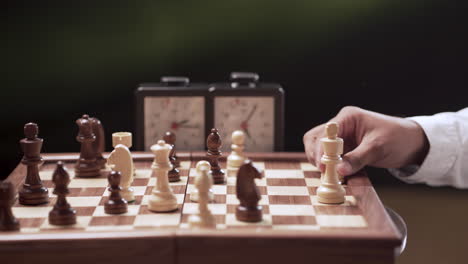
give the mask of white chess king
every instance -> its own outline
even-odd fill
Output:
[[[152,164],[152,173],[156,175],[156,185],[153,190],[149,202],[148,206],[149,210],[157,212],[167,212],[176,210],[178,208],[176,196],[173,193],[170,187],[168,177],[168,172],[173,168],[169,160],[169,154],[172,148],[170,145],[166,144],[164,140],[159,140],[157,144],[151,146],[151,150],[155,156],[154,162]]]
[[[327,204],[337,204],[345,202],[345,190],[339,180],[339,176],[336,169],[337,164],[342,161],[341,155],[343,152],[343,139],[338,137],[337,138],[338,130],[338,124],[335,122],[331,122],[326,124],[326,137],[321,139],[324,154],[321,158],[321,162],[326,166],[325,171],[321,178],[321,184],[317,191],[318,201]]]

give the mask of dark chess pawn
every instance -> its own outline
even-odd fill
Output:
[[[15,218],[12,212],[12,207],[15,196],[14,187],[12,183],[8,182],[0,182],[0,231],[19,231],[20,227],[19,221]]]
[[[27,123],[24,127],[24,133],[26,138],[20,140],[20,145],[24,155],[20,163],[27,165],[27,172],[24,184],[22,186],[19,192],[19,203],[25,205],[35,205],[47,203],[49,199],[47,188],[43,186],[39,173],[39,165],[44,161],[40,155],[41,147],[42,149],[43,139],[38,138],[38,132],[39,130],[37,124],[33,123]]]
[[[175,153],[175,146],[176,136],[174,133],[167,131],[169,132],[166,132],[163,138],[164,141],[172,147],[172,149],[169,154],[169,159],[172,165],[172,169],[168,173],[168,178],[170,182],[173,182],[180,181],[180,173],[178,169],[177,168],[177,159]]]
[[[49,223],[52,225],[71,225],[76,224],[76,212],[69,204],[66,199],[66,195],[69,195],[68,185],[70,182],[70,178],[68,173],[64,167],[63,162],[59,161],[55,170],[52,177],[52,180],[55,186],[53,193],[57,195],[57,201],[53,208],[49,213]]]
[[[239,169],[237,176],[236,187],[236,191],[237,197],[240,201],[240,205],[237,206],[236,211],[236,219],[240,221],[249,222],[258,222],[262,221],[262,206],[258,205],[261,195],[258,188],[255,183],[254,179],[262,179],[262,174],[253,164],[250,160],[246,160],[242,166]]]
[[[108,176],[108,181],[110,186],[108,189],[110,193],[108,200],[104,205],[105,213],[110,214],[122,214],[127,212],[127,200],[123,199],[120,193],[121,189],[120,185],[121,176],[120,172],[116,171],[111,171]]]
[[[77,141],[81,142],[81,147],[80,156],[76,164],[75,168],[75,172],[77,177],[99,177],[100,173],[101,165],[97,162],[95,149],[93,145],[96,139],[95,135],[92,128],[92,122],[88,115],[84,115],[79,119],[76,122],[79,128],[79,132],[77,136]]]
[[[208,150],[207,155],[207,159],[209,160],[211,167],[210,171],[212,175],[215,184],[221,184],[225,182],[225,173],[221,168],[218,161],[221,155],[220,149],[222,145],[221,139],[217,129],[213,128],[211,132],[207,138],[207,146]]]
[[[102,154],[105,150],[105,135],[103,126],[99,119],[93,117],[88,119],[92,122],[91,123],[93,132],[96,136],[96,140],[93,142],[93,146],[96,157],[96,161],[98,165],[99,165],[101,169],[105,168],[106,162],[107,162],[105,158],[104,158]]]

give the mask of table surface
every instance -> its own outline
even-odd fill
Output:
[[[53,256],[54,262],[80,263],[91,260],[102,262],[122,263],[146,261],[150,258],[168,263],[237,263],[241,262],[250,263],[264,262],[275,263],[290,261],[297,263],[307,263],[313,260],[329,263],[394,263],[395,252],[401,244],[402,236],[381,203],[365,172],[361,171],[349,178],[346,186],[347,200],[344,205],[324,206],[315,203],[314,199],[319,173],[308,167],[304,153],[247,153],[248,157],[265,170],[265,179],[258,183],[262,196],[264,211],[265,221],[259,224],[247,224],[243,225],[228,217],[236,203],[229,204],[235,195],[230,192],[235,176],[231,173],[229,168],[225,168],[228,175],[226,187],[215,187],[216,199],[212,208],[225,207],[224,211],[214,212],[219,226],[215,229],[188,229],[187,221],[188,215],[193,213],[193,205],[188,197],[193,184],[193,172],[194,164],[205,157],[205,153],[199,152],[177,153],[183,164],[181,170],[182,182],[171,183],[172,188],[180,191],[181,208],[173,213],[177,222],[168,226],[156,225],[126,228],[110,223],[101,228],[48,228],[45,222],[40,229],[26,228],[20,232],[5,232],[0,234],[0,253],[8,259],[15,260],[49,262]],[[283,196],[282,192],[302,189],[309,191],[310,203],[313,213],[308,212],[301,218],[294,213],[288,216],[274,214],[277,208],[304,208],[297,196]],[[134,152],[133,156],[136,168],[142,179],[134,182],[145,182],[143,187],[149,190],[154,186],[150,173],[144,174],[150,167],[153,157],[152,153]],[[60,153],[56,154],[42,154],[45,161],[41,167],[40,174],[49,175],[55,163],[59,160],[66,162],[71,168],[78,157],[78,153]],[[24,181],[26,167],[20,163],[7,179],[19,189]],[[290,219],[310,219],[317,219],[301,225],[283,224],[276,224],[279,220]],[[145,191],[140,204],[132,205],[139,208],[138,219],[145,205],[145,196],[151,195],[151,191]],[[284,205],[278,205],[278,201],[286,197],[291,200]],[[43,179],[44,184],[51,190],[50,180]],[[225,167],[225,155],[221,159],[221,165]],[[72,181],[86,181],[86,179],[75,179],[72,174]],[[296,186],[299,182],[304,182],[306,186]],[[334,220],[338,219],[338,224],[330,225]],[[157,215],[148,215],[144,217],[161,217]],[[292,186],[275,186],[279,183]],[[27,214],[29,209],[20,208]],[[91,217],[97,215],[97,208]],[[355,224],[355,219],[362,219]],[[280,176],[278,172],[288,176]],[[89,192],[90,188],[84,190]]]

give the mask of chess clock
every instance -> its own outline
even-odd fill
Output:
[[[238,130],[244,131],[246,138],[245,142],[247,151],[264,152],[279,151],[283,150],[284,116],[284,92],[280,84],[259,82],[259,77],[257,73],[233,72],[230,77],[230,82],[226,83],[216,83],[209,86],[212,103],[209,110],[213,112],[213,127],[216,127],[219,131],[223,141],[222,151],[229,151],[231,143],[231,135],[233,131]]]
[[[151,146],[157,143],[158,140],[163,138],[165,132],[172,131],[176,134],[177,140],[176,145],[178,150],[201,150],[205,148],[206,134],[206,115],[208,88],[208,84],[200,84],[190,83],[189,79],[185,77],[162,77],[160,83],[147,83],[141,84],[136,91],[137,123],[136,126],[136,149],[149,151]]]
[[[177,137],[176,145],[178,150],[205,150],[206,138],[213,127],[218,128],[223,141],[222,151],[230,151],[231,133],[236,130],[243,130],[246,135],[246,150],[253,152],[283,151],[284,118],[284,92],[280,84],[259,82],[259,75],[252,73],[233,72],[230,81],[210,84],[190,83],[188,78],[182,77],[162,77],[160,83],[142,83],[136,92],[137,121],[136,146],[138,150],[147,150],[161,138],[166,131],[173,131]]]

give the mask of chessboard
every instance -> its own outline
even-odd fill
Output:
[[[190,193],[194,189],[195,163],[205,158],[205,152],[178,153],[180,164],[180,181],[169,183],[180,205],[176,211],[167,213],[154,213],[148,210],[148,201],[156,179],[151,173],[152,153],[133,153],[136,174],[132,185],[136,200],[128,205],[128,212],[121,215],[109,215],[104,212],[104,204],[109,194],[107,190],[107,173],[104,169],[99,178],[79,178],[74,176],[74,166],[79,154],[42,154],[45,161],[40,168],[40,175],[43,183],[49,190],[49,203],[37,206],[23,206],[16,201],[12,208],[21,225],[21,231],[0,234],[0,254],[10,263],[31,261],[49,263],[52,258],[57,262],[78,263],[92,259],[95,263],[123,263],[144,261],[150,258],[161,263],[283,263],[287,261],[302,263],[321,260],[330,263],[393,263],[395,250],[401,242],[401,236],[382,205],[366,174],[362,171],[350,177],[345,186],[346,202],[339,205],[328,205],[317,202],[316,190],[320,184],[320,174],[316,168],[306,161],[304,153],[250,153],[246,155],[263,171],[264,177],[256,182],[262,197],[260,204],[263,208],[263,221],[256,223],[247,223],[236,220],[235,209],[238,203],[235,191],[236,169],[226,168],[225,156],[220,163],[227,176],[227,183],[213,185],[215,199],[209,206],[216,219],[216,229],[190,229],[188,223],[189,216],[197,212],[197,204],[190,201]],[[77,224],[70,226],[54,226],[49,224],[47,217],[55,202],[56,197],[53,193],[52,173],[58,161],[63,161],[71,177],[67,199],[77,213]],[[18,189],[24,181],[25,166],[20,164],[7,179]]]

